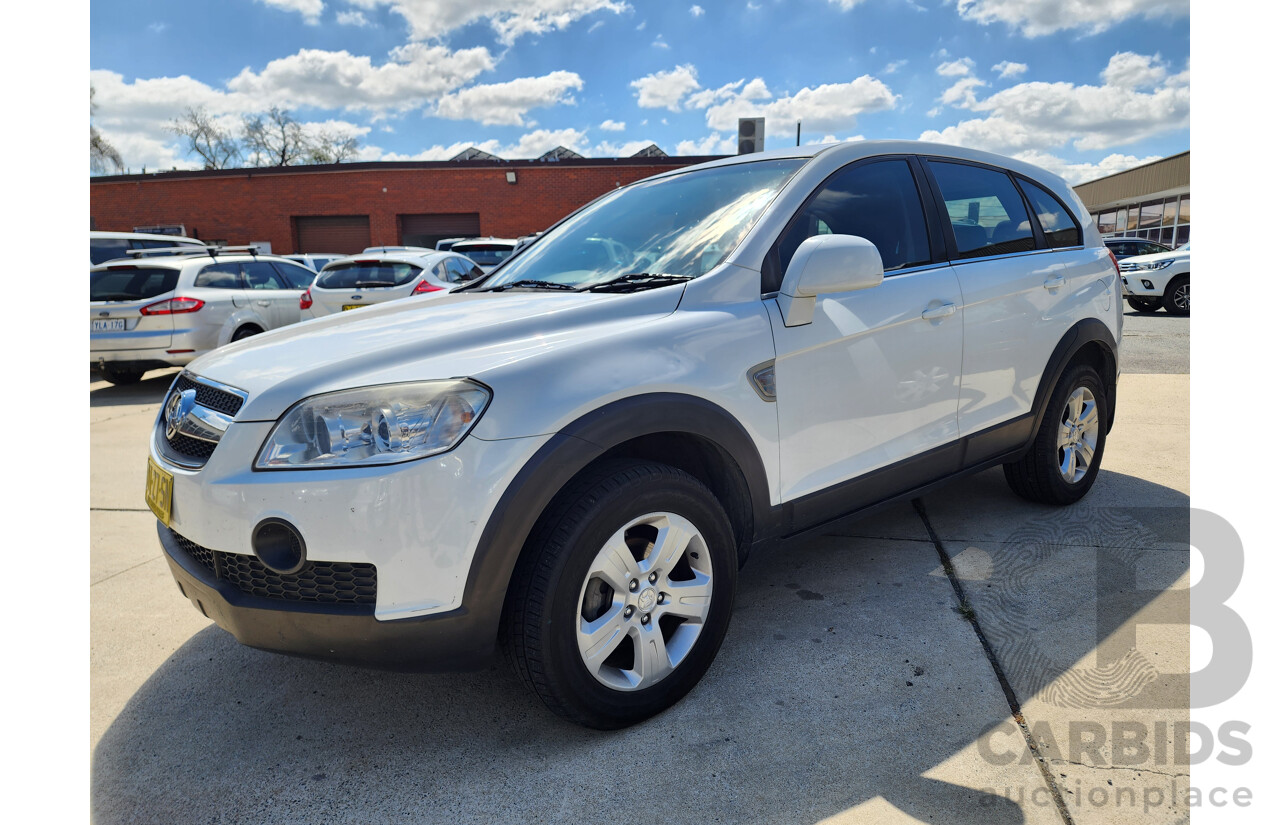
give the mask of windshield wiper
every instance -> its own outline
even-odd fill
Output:
[[[366,287],[392,287],[398,285],[393,281],[388,281],[382,280],[380,281],[357,281],[354,283],[355,288]]]
[[[498,292],[513,288],[547,289],[566,290],[575,290],[574,286],[562,283],[539,280],[520,280],[513,282],[499,285],[490,289],[489,291]]]
[[[663,286],[692,280],[691,276],[686,276],[658,273],[629,273],[600,283],[592,284],[582,287],[582,291],[616,291],[621,292],[632,291],[653,286]]]

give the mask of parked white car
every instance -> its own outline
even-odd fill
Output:
[[[1190,242],[1172,251],[1129,257],[1119,263],[1124,294],[1127,302],[1135,311],[1154,312],[1163,307],[1169,313],[1175,315],[1188,315],[1190,311],[1189,297],[1190,293],[1189,271]]]
[[[326,659],[423,671],[482,667],[504,645],[526,684],[555,712],[584,725],[612,729],[642,720],[681,699],[716,656],[732,614],[737,572],[753,550],[965,474],[1000,465],[1016,494],[1046,504],[1067,505],[1087,494],[1098,472],[1114,410],[1122,313],[1118,272],[1083,204],[1064,180],[1033,165],[977,151],[916,142],[860,141],[742,155],[669,172],[613,191],[566,218],[493,275],[428,301],[403,300],[320,319],[216,351],[189,365],[166,398],[151,441],[147,497],[172,574],[198,608],[248,646]],[[584,250],[626,250],[625,260],[584,268]]]
[[[281,255],[284,258],[301,264],[317,272],[330,262],[348,256],[344,253],[297,253]]]
[[[300,307],[304,318],[316,318],[412,296],[447,291],[482,276],[485,272],[467,257],[453,253],[407,248],[406,251],[368,252],[335,260],[326,265],[300,299]]]
[[[174,247],[187,247],[196,252],[207,246],[200,240],[183,236],[125,232],[97,231],[89,231],[91,266],[100,264],[110,260],[129,258],[129,250],[156,249]]]
[[[453,243],[450,247],[450,251],[464,255],[468,257],[481,267],[484,272],[490,272],[512,255],[519,245],[516,239],[493,238],[489,237],[464,240]]]
[[[111,262],[90,268],[90,364],[114,384],[137,383],[147,370],[182,365],[224,344],[300,321],[299,297],[315,275],[310,269],[278,257],[239,253],[219,254],[216,248],[189,254]]]

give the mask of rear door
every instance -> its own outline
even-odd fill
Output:
[[[276,268],[271,261],[254,260],[241,262],[245,284],[250,300],[271,329],[298,322],[300,318],[299,298],[301,290],[295,289]]]
[[[90,352],[168,348],[171,344],[173,331],[173,315],[145,315],[142,309],[173,296],[179,279],[179,269],[121,264],[90,272]]]

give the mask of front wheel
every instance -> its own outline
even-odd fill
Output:
[[[608,463],[584,474],[558,495],[540,520],[515,571],[507,610],[505,639],[518,674],[553,712],[580,724],[599,729],[614,729],[637,723],[673,705],[699,681],[715,657],[728,626],[736,586],[737,554],[732,529],[720,504],[706,487],[684,471],[661,464],[628,460]]]
[[[1190,309],[1189,301],[1190,293],[1189,276],[1179,276],[1171,281],[1166,289],[1163,299],[1163,305],[1167,312],[1176,315],[1189,315]]]
[[[1076,502],[1088,492],[1097,476],[1105,445],[1109,412],[1101,378],[1095,368],[1086,364],[1078,364],[1067,370],[1056,387],[1031,448],[1020,460],[1004,465],[1006,480],[1015,493],[1026,499],[1040,503],[1063,505]]]
[[[1159,310],[1163,304],[1160,298],[1148,298],[1130,297],[1126,299],[1130,307],[1136,311],[1153,313]]]

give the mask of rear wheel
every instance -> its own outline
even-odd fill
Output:
[[[1167,312],[1176,315],[1188,315],[1190,310],[1189,303],[1190,289],[1189,276],[1179,276],[1171,281],[1167,287],[1163,299],[1163,305]]]
[[[1141,312],[1155,312],[1159,310],[1163,304],[1161,299],[1157,298],[1128,297],[1127,302],[1132,309]]]
[[[117,366],[105,364],[99,368],[106,380],[113,385],[124,385],[138,383],[145,373],[145,369],[137,367]]]
[[[1006,480],[1018,496],[1040,503],[1064,505],[1076,502],[1090,490],[1098,472],[1105,445],[1109,412],[1101,378],[1092,365],[1078,364],[1069,368],[1056,387],[1031,449],[1018,461],[1004,465]]]
[[[251,336],[261,333],[261,329],[252,325],[247,325],[236,330],[231,339],[231,341],[238,341]]]
[[[722,508],[708,489],[686,472],[661,464],[628,460],[608,463],[585,474],[561,492],[538,523],[513,578],[504,637],[518,674],[552,711],[572,721],[595,728],[612,729],[634,724],[672,706],[698,682],[718,652],[731,615],[738,564],[732,529]]]

